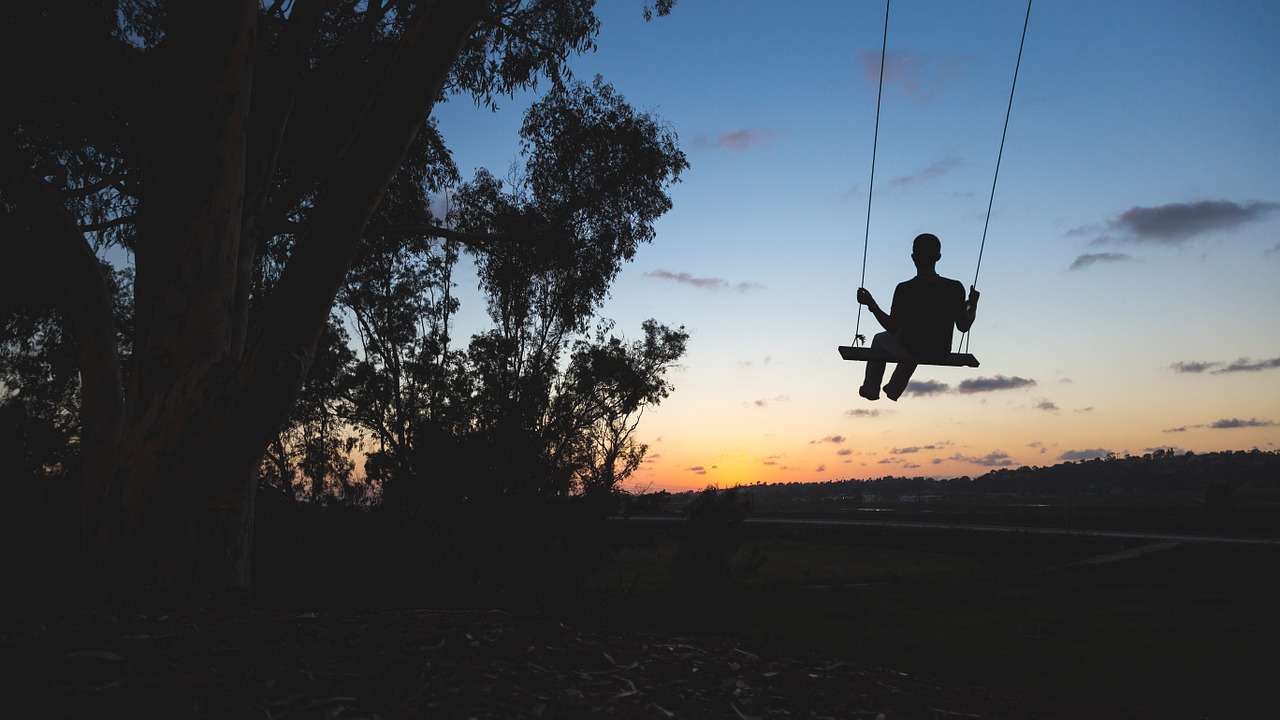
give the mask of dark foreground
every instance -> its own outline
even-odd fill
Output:
[[[561,718],[594,717],[651,718],[1017,718],[1036,719],[1164,717],[1136,708],[1099,705],[1085,698],[1055,699],[1013,689],[963,686],[878,668],[862,667],[813,655],[784,655],[722,639],[592,629],[493,611],[363,610],[305,612],[270,609],[177,609],[150,602],[121,602],[83,597],[5,601],[0,619],[0,718],[254,718],[299,720],[353,718]]]

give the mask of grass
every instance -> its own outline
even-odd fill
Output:
[[[1280,547],[1186,545],[1113,563],[1067,566],[1071,562],[1120,550],[1124,541],[1089,538],[842,527],[810,528],[753,526],[739,554],[740,562],[755,552],[765,559],[754,574],[737,578],[732,591],[719,600],[726,622],[718,629],[740,638],[787,651],[818,652],[858,663],[930,675],[970,684],[1027,688],[1064,697],[1086,697],[1153,708],[1175,717],[1268,717],[1279,706],[1271,695],[1274,670],[1280,663]],[[639,627],[664,622],[655,600],[669,580],[670,562],[678,543],[677,528],[656,527],[653,546],[619,553],[589,584],[589,595],[612,621]]]

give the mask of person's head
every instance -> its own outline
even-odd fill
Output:
[[[941,256],[941,244],[938,237],[930,233],[924,233],[919,235],[914,239],[912,249],[912,257],[918,261],[931,262],[937,262]]]

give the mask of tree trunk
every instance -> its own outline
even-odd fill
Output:
[[[233,407],[236,358],[232,353],[246,175],[245,154],[257,14],[257,0],[171,4],[166,22],[166,44],[156,64],[156,100],[140,143],[145,153],[139,210],[135,291],[135,356],[127,390],[119,469],[109,502],[115,516],[104,530],[103,544],[120,550],[124,563],[145,576],[157,573],[162,582],[212,589],[248,589],[247,536],[255,468],[245,469],[251,453],[242,448],[218,447]]]
[[[243,286],[250,263],[239,255],[254,250],[245,230],[246,144],[257,2],[176,4],[160,84],[163,102],[155,112],[140,211],[136,292],[137,337],[135,363],[128,390],[119,470],[109,506],[117,513],[110,525],[127,564],[162,581],[210,592],[249,590],[252,518],[257,476],[263,455],[296,401],[336,295],[370,217],[442,88],[455,58],[487,4],[479,0],[429,4],[408,26],[384,85],[376,90],[321,194],[255,330],[243,335]]]

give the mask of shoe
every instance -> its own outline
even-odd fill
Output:
[[[879,399],[879,392],[873,387],[861,386],[858,391],[859,395],[870,401],[875,401]]]
[[[895,402],[899,400],[899,398],[906,388],[895,388],[890,385],[886,385],[883,389],[886,397]]]

